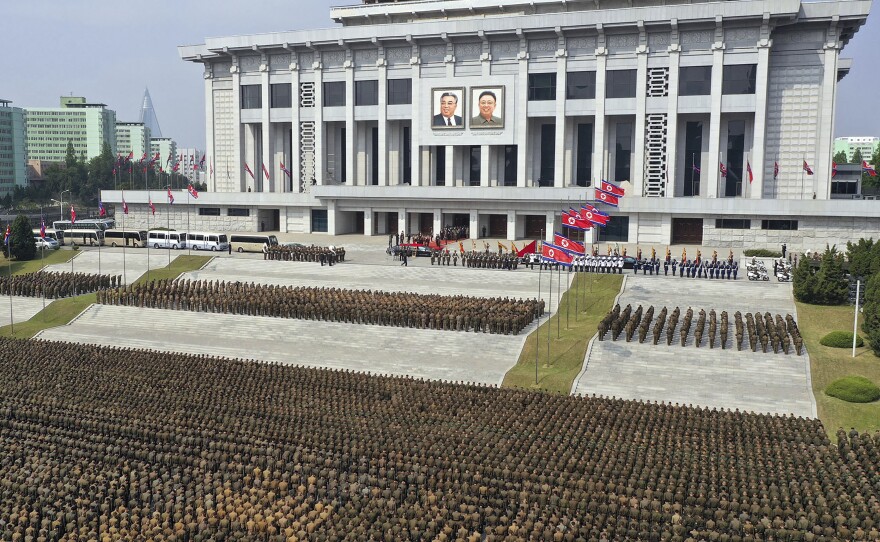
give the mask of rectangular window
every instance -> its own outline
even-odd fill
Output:
[[[555,100],[556,96],[556,73],[536,73],[528,75],[528,100],[533,101],[548,101]]]
[[[261,85],[240,85],[241,99],[241,109],[259,109],[262,107],[261,96]]]
[[[250,214],[248,208],[227,208],[227,216],[234,217],[248,217]]]
[[[339,82],[323,82],[323,107],[333,107],[344,106],[346,105],[345,92],[345,84],[344,80]]]
[[[341,155],[340,164],[340,176],[339,181],[344,183],[347,179],[347,158],[345,150],[347,145],[346,139],[347,137],[346,128],[342,127],[340,130],[340,150],[341,148],[340,157]]]
[[[615,160],[614,177],[614,181],[618,183],[630,180],[630,175],[632,151],[633,123],[627,122],[620,122],[616,126]]]
[[[761,229],[764,230],[780,230],[791,231],[798,230],[798,220],[762,220]]]
[[[328,231],[328,211],[325,209],[312,209],[311,214],[312,232],[325,233]]]
[[[408,78],[406,79],[389,79],[387,82],[387,103],[390,105],[404,105],[412,103],[412,80]]]
[[[831,186],[831,194],[842,195],[847,195],[858,194],[858,181],[832,181]]]
[[[725,197],[737,197],[742,195],[744,168],[745,122],[740,120],[729,120],[728,125],[727,162],[727,175],[725,179]]]
[[[756,65],[751,64],[747,65],[727,65],[723,66],[723,71],[722,94],[754,94],[756,85]]]
[[[606,98],[631,98],[636,96],[636,82],[637,70],[615,70],[606,72]]]
[[[685,168],[683,188],[683,196],[688,197],[699,196],[700,192],[701,170],[700,170],[702,146],[703,123],[699,121],[686,122],[685,145]]]
[[[712,66],[688,66],[679,68],[679,96],[711,95],[711,88]]]
[[[378,80],[367,80],[365,81],[355,81],[355,106],[369,106],[378,104]]]
[[[470,146],[470,167],[469,186],[480,186],[481,166],[481,146]]]
[[[372,147],[370,155],[371,177],[371,185],[379,185],[379,132],[378,127],[373,127],[371,130],[371,147]]]
[[[608,222],[605,228],[596,228],[596,243],[605,242],[628,242],[629,220],[629,216],[616,216]]]
[[[516,145],[508,145],[504,147],[504,186],[516,186],[517,182],[517,162],[518,158]]]
[[[566,84],[566,99],[595,99],[595,90],[596,72],[580,72],[568,72]]]
[[[220,207],[200,207],[199,210],[199,216],[220,216]]]
[[[541,127],[540,168],[539,179],[539,186],[553,186],[555,174],[555,152],[556,148],[555,141],[556,124],[543,124]]]
[[[577,145],[576,158],[577,162],[576,173],[576,185],[584,187],[591,186],[592,173],[591,172],[591,166],[593,146],[593,125],[588,123],[581,123],[577,125]]]
[[[437,146],[435,149],[435,184],[438,186],[445,186],[446,146]]]
[[[408,126],[404,126],[402,131],[403,167],[403,180],[404,184],[411,184],[411,128]]]
[[[751,229],[751,221],[748,219],[716,219],[716,229]]]
[[[290,108],[292,103],[291,96],[291,84],[282,83],[280,84],[270,84],[270,108]]]

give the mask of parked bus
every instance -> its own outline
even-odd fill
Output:
[[[98,230],[102,231],[108,229],[107,223],[108,225],[107,219],[81,219],[72,224],[70,220],[59,220],[53,222],[53,228],[57,230],[84,229]]]
[[[104,244],[104,232],[100,230],[88,229],[69,229],[64,231],[64,240],[71,245],[86,245],[95,246]]]
[[[227,235],[218,233],[206,232],[187,232],[187,246],[195,250],[227,251],[229,246]]]
[[[114,247],[121,246],[142,247],[146,246],[147,238],[147,230],[133,230],[109,229],[104,232],[105,243]]]
[[[55,240],[60,245],[64,245],[63,231],[59,231],[54,229],[47,228],[44,237]],[[39,236],[40,234],[40,228],[35,228],[31,230],[33,231],[34,235]]]
[[[147,242],[150,247],[157,248],[161,248],[182,249],[186,248],[186,233],[172,230],[150,230],[147,235]]]
[[[250,234],[230,234],[229,241],[233,249],[240,253],[245,251],[254,252],[262,252],[265,246],[275,246],[279,244],[276,235]]]

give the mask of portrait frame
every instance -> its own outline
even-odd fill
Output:
[[[476,130],[500,130],[505,128],[505,117],[504,113],[505,101],[505,86],[501,85],[486,86],[470,87],[469,91],[469,95],[471,102],[471,108],[469,116],[469,128]],[[492,93],[495,97],[496,101],[496,105],[491,113],[493,121],[490,123],[484,123],[484,117],[481,116],[480,101],[480,96],[487,92]]]
[[[435,87],[431,89],[431,96],[430,125],[433,130],[439,130],[443,131],[452,130],[465,130],[465,115],[467,110],[466,106],[467,100],[465,87]],[[449,126],[443,122],[441,110],[441,99],[447,94],[451,94],[457,97],[457,105],[453,114],[455,125]]]

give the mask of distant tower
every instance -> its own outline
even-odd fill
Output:
[[[149,92],[147,88],[145,88],[140,114],[140,122],[150,129],[151,136],[155,138],[160,138],[162,135]]]

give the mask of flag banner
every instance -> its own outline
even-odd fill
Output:
[[[532,254],[537,252],[537,241],[532,241],[525,245],[522,249],[517,252],[517,256],[521,258],[528,254]]]
[[[194,199],[198,199],[198,193],[194,186],[191,184],[189,184],[188,189],[187,187],[188,192]]]
[[[506,248],[499,240],[497,243],[499,250],[499,251],[503,251],[507,249]]]
[[[584,245],[575,241],[571,240],[564,236],[558,233],[554,232],[554,244],[559,246],[564,250],[575,253],[580,254],[584,254],[585,249]]]
[[[106,211],[101,200],[99,200],[99,204],[98,208],[99,212],[99,217],[103,217],[106,216]]]
[[[199,167],[198,165],[194,164],[193,165],[193,171],[196,172],[198,171]]]
[[[748,178],[750,185],[753,181],[753,173],[749,161],[747,161],[747,168]]]
[[[174,198],[171,190],[170,187],[167,190],[168,204],[170,205],[174,203]]]
[[[701,169],[696,164],[692,164],[692,171],[695,173],[699,174],[701,173]]]
[[[130,162],[132,160],[134,155],[132,150],[130,152],[127,158]]]
[[[563,265],[571,265],[573,261],[573,255],[560,247],[550,243],[544,242],[542,245],[542,250],[541,254],[543,259],[550,260]]]
[[[155,215],[155,206],[153,203],[151,197],[149,200],[149,206],[153,215]]]
[[[122,200],[122,207],[123,213],[127,215],[129,211],[127,204],[123,195]]]
[[[46,230],[45,219],[41,217],[41,221],[40,232],[41,237],[45,237]]]
[[[774,172],[773,179],[776,180],[778,176],[779,172],[779,166],[778,161],[775,161],[774,164]]]
[[[587,210],[591,211],[595,215],[599,215],[603,217],[609,217],[609,215],[598,208],[588,203],[584,203],[581,207],[582,211]]]
[[[115,167],[113,167],[112,172],[113,175],[116,175],[117,171],[117,168]]]
[[[128,173],[129,172],[131,174],[133,170],[132,167],[131,163],[129,163]]]
[[[8,223],[7,226],[4,239],[4,244],[8,246],[11,234],[11,227]]]
[[[268,171],[264,163],[262,163],[261,166],[262,166],[262,170],[267,181],[268,179],[269,181],[270,176]]]
[[[836,162],[832,161],[831,176],[833,178],[837,175],[838,171]]]
[[[588,221],[584,219],[577,215],[573,215],[563,212],[562,215],[562,224],[570,228],[581,230],[589,230],[592,226]]]
[[[168,157],[166,161],[166,166],[172,161],[173,155],[174,154],[169,153]]]
[[[180,165],[179,161],[177,164],[176,162],[172,169],[173,172],[175,172],[179,170]]]
[[[142,157],[141,162],[142,162],[147,160],[147,153],[145,152]]]
[[[460,253],[464,253],[465,251],[462,241],[458,241],[460,252]]]
[[[804,160],[803,163],[803,169],[807,174],[808,175],[813,175],[813,171],[811,167],[808,164],[806,160]]]
[[[863,160],[862,163],[862,169],[863,173],[867,174],[872,177],[876,177],[877,173],[874,167]]]
[[[244,167],[246,172],[249,174],[251,178],[255,180],[255,177],[252,171],[247,163],[245,163]]]
[[[596,189],[596,195],[595,193],[596,200],[609,205],[614,206],[618,206],[619,201],[617,197],[612,194]]]
[[[585,219],[591,223],[602,227],[606,226],[610,218],[606,215],[598,214],[594,212],[589,210],[583,209],[581,213],[581,217]]]
[[[292,174],[291,173],[285,166],[283,162],[280,163],[280,168],[284,174],[285,173],[289,178],[292,178]]]
[[[199,168],[203,168],[206,159],[206,155],[204,153],[199,162]]]
[[[616,196],[623,197],[625,194],[625,190],[611,183],[601,179],[599,188],[604,191],[612,194]]]
[[[70,210],[70,216],[71,224],[74,224],[76,220],[76,213],[73,205],[71,205]]]
[[[512,252],[517,253],[518,253],[518,250],[514,242],[512,240],[511,243]]]
[[[726,177],[728,172],[728,170],[724,163],[720,163],[720,173],[722,177]]]

